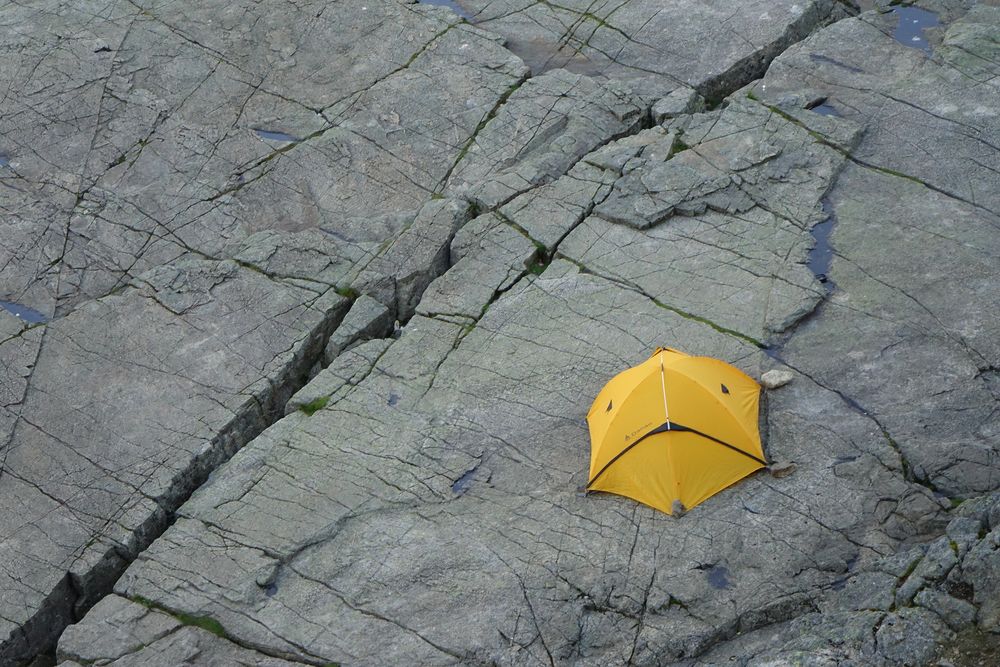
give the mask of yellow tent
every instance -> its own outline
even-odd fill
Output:
[[[626,496],[670,514],[677,499],[689,510],[711,496],[766,465],[758,430],[759,384],[739,370],[721,360],[687,355],[671,348],[658,348],[650,359],[613,377],[597,396],[587,416],[591,438],[591,458],[588,491],[602,491]]]

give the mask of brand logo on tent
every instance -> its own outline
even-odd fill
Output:
[[[638,434],[645,431],[648,427],[652,426],[652,422],[648,422],[641,427],[632,431],[624,436],[624,440],[627,442]]]

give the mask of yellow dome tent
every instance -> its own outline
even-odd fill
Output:
[[[591,439],[591,455],[588,491],[602,491],[625,496],[670,514],[677,500],[688,509],[766,465],[758,430],[759,384],[729,364],[713,358],[692,356],[669,348],[658,348],[648,360],[615,376],[600,391],[587,416]]]

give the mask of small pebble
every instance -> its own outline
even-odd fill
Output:
[[[783,478],[793,473],[797,467],[794,463],[788,462],[777,462],[768,467],[769,473],[775,478]]]
[[[788,384],[794,378],[794,374],[790,370],[774,369],[761,374],[761,384],[768,389],[775,389]]]

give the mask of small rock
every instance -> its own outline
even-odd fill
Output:
[[[971,625],[976,620],[976,608],[968,602],[954,598],[940,591],[924,589],[918,592],[914,599],[916,604],[925,608],[936,614],[953,630],[957,632],[963,628]]]
[[[768,472],[775,478],[783,478],[793,473],[797,468],[796,464],[789,462],[777,462],[767,467]]]
[[[761,379],[761,384],[768,389],[776,389],[789,383],[794,378],[794,374],[790,370],[773,369],[762,374]]]
[[[393,331],[393,315],[391,311],[378,301],[366,295],[361,295],[353,304],[342,322],[335,332],[331,335],[324,352],[324,361],[328,366],[339,355],[359,342],[384,337]]]
[[[704,109],[704,100],[694,89],[687,87],[681,87],[656,102],[652,108],[652,115],[654,123],[658,125],[665,120],[681,115],[700,112]]]
[[[672,506],[671,511],[671,515],[676,518],[683,516],[687,512],[683,504],[680,500],[674,500]]]
[[[898,586],[895,596],[895,602],[897,606],[902,607],[911,606],[912,603],[917,593],[924,589],[928,582],[922,577],[918,575],[914,576],[911,575],[903,582]]]

